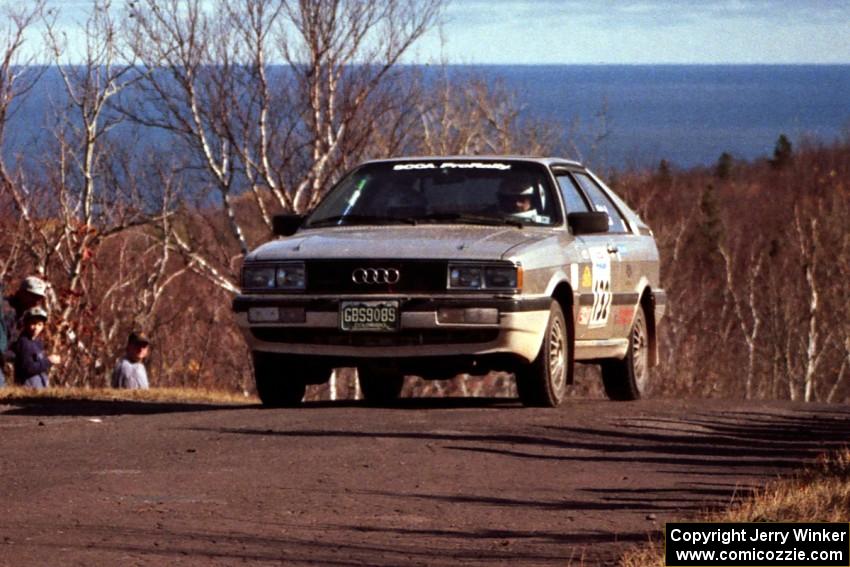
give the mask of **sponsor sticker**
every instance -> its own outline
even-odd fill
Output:
[[[606,247],[593,247],[589,250],[592,263],[592,277],[593,307],[589,324],[589,328],[603,327],[608,324],[613,296],[611,286],[611,259]]]
[[[445,162],[440,165],[440,169],[491,169],[503,171],[511,169],[511,165],[502,163],[474,162]]]
[[[615,320],[615,324],[619,326],[626,326],[630,325],[635,311],[634,307],[628,306],[623,306],[616,309]]]
[[[578,281],[579,268],[578,264],[572,263],[570,265],[570,281],[574,287]]]
[[[593,281],[592,275],[592,271],[590,266],[585,266],[582,273],[581,287],[586,288],[591,288]]]
[[[438,169],[472,169],[495,170],[503,171],[510,170],[512,166],[504,163],[476,162],[444,162],[438,165],[434,163],[426,162],[421,162],[417,163],[411,163],[397,164],[393,166],[393,171],[425,170]]]
[[[421,170],[436,169],[436,165],[432,163],[408,163],[406,164],[398,164],[394,165],[393,170],[396,171]]]
[[[581,307],[579,312],[578,323],[581,325],[587,325],[590,319],[591,311],[591,307],[585,306],[586,307]]]

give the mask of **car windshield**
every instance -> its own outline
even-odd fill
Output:
[[[559,224],[561,220],[558,207],[544,166],[535,163],[511,161],[466,161],[417,160],[408,162],[396,162],[369,164],[356,169],[340,182],[318,206],[306,221],[305,227],[362,224],[395,224],[450,223],[518,226]]]

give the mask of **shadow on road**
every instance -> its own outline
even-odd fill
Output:
[[[0,413],[0,415],[35,416],[94,416],[117,415],[152,415],[156,414],[198,412],[221,410],[240,410],[251,409],[269,411],[304,411],[322,409],[335,409],[354,408],[373,409],[377,408],[407,410],[442,410],[484,408],[520,408],[518,400],[510,398],[464,398],[460,397],[446,398],[410,398],[395,400],[389,403],[377,404],[362,400],[321,401],[305,402],[300,407],[287,409],[265,408],[259,404],[229,404],[183,401],[126,400],[71,398],[54,398],[33,396],[12,398],[0,401],[0,406],[5,405],[13,407]]]
[[[0,414],[10,416],[103,416],[126,415],[145,415],[222,410],[245,409],[257,406],[238,404],[223,404],[165,401],[115,400],[98,400],[75,398],[48,398],[35,396],[0,401],[0,405],[14,406]]]
[[[434,566],[523,564],[563,566],[581,562],[582,556],[576,553],[576,546],[589,547],[584,558],[591,557],[593,544],[611,542],[611,533],[587,531],[569,534],[556,531],[530,531],[522,529],[426,529],[325,524],[320,540],[299,530],[297,525],[278,524],[280,535],[265,535],[237,528],[184,529],[157,524],[157,528],[77,524],[65,527],[69,533],[62,540],[45,544],[62,550],[73,549],[107,552],[126,561],[129,556],[153,561],[157,564],[226,565],[240,562],[349,567],[368,565],[379,567],[414,564]],[[641,533],[622,533],[616,539],[622,543],[646,541],[646,535]],[[43,525],[28,525],[33,530],[51,528]],[[558,545],[542,547],[546,543]],[[388,543],[387,535],[394,536]]]
[[[394,493],[378,490],[354,491],[360,494],[404,500],[427,500],[476,506],[518,507],[549,510],[664,512],[699,511],[726,504],[735,497],[747,495],[761,483],[752,481],[788,473],[814,461],[821,453],[846,447],[850,441],[850,409],[823,410],[785,410],[733,413],[721,411],[705,411],[684,417],[613,417],[597,427],[565,426],[512,427],[510,420],[487,429],[448,431],[371,425],[364,430],[307,428],[215,428],[216,433],[292,440],[313,438],[316,443],[338,441],[411,440],[420,442],[435,451],[449,451],[504,459],[504,466],[510,469],[512,461],[547,463],[577,463],[594,470],[608,470],[607,463],[620,463],[631,479],[639,482],[644,470],[676,476],[676,483],[666,488],[629,487],[625,477],[611,478],[605,487],[580,488],[576,498],[554,500],[514,498],[502,495]],[[469,407],[471,400],[410,400],[426,407]]]
[[[372,409],[376,408],[410,410],[439,410],[489,408],[517,409],[523,407],[517,398],[484,397],[423,397],[421,398],[402,398],[382,403],[371,402],[364,400],[349,400],[304,402],[298,409],[341,408],[357,408]]]

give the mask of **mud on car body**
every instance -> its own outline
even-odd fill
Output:
[[[665,295],[659,284],[659,256],[650,228],[594,174],[577,162],[551,158],[494,157],[439,157],[406,158],[366,162],[346,175],[308,216],[282,215],[274,218],[275,233],[282,237],[261,246],[245,257],[241,292],[233,305],[241,329],[253,353],[257,391],[266,406],[299,404],[307,385],[327,382],[334,367],[356,366],[364,398],[381,402],[399,396],[405,375],[444,379],[462,373],[477,375],[496,370],[515,372],[519,396],[526,406],[559,406],[573,377],[574,361],[601,364],[605,391],[611,399],[630,400],[645,394],[650,385],[650,368],[656,361],[656,326],[665,311]]]

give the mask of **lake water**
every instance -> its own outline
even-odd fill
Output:
[[[648,66],[495,66],[474,68],[490,76],[502,76],[505,84],[515,90],[531,115],[567,126],[577,118],[591,132],[595,115],[605,107],[610,135],[596,161],[607,156],[606,164],[618,168],[656,163],[663,158],[679,166],[713,164],[724,150],[739,158],[752,159],[772,154],[776,139],[783,133],[795,142],[810,136],[826,143],[845,136],[850,126],[850,66],[765,66],[731,65],[690,66],[674,65]]]
[[[556,66],[453,66],[452,72],[469,73],[500,81],[516,93],[527,117],[539,119],[568,132],[572,123],[579,122],[577,141],[581,156],[564,150],[565,156],[589,160],[596,168],[618,168],[653,166],[663,158],[680,167],[714,164],[723,151],[748,160],[770,155],[778,136],[784,133],[795,143],[807,136],[827,143],[843,136],[850,125],[850,66],[750,66],[734,65],[586,66],[560,65]],[[47,74],[12,120],[6,152],[31,154],[48,121],[46,109],[62,97],[58,78]],[[598,114],[604,110],[609,134],[599,151],[591,155],[588,141],[599,128]]]

